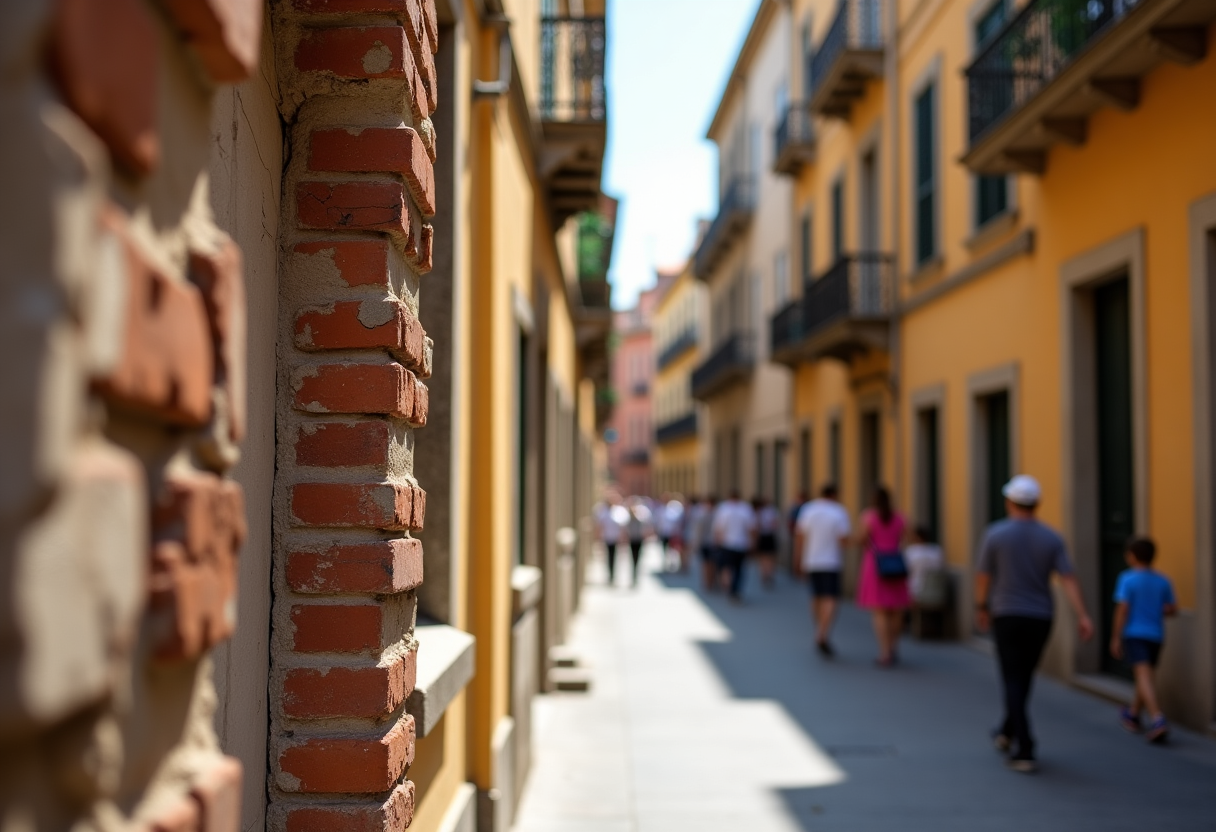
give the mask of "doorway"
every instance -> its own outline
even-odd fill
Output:
[[[1003,488],[1012,476],[1010,406],[1010,397],[1008,391],[1001,391],[981,397],[980,408],[983,427],[984,482],[982,500],[984,511],[982,524],[987,525],[1006,517]]]
[[[881,483],[881,417],[879,411],[867,411],[862,413],[860,427],[860,484],[859,506],[869,506],[875,490]]]
[[[941,542],[941,513],[940,508],[941,486],[940,407],[932,406],[919,409],[916,420],[918,465],[917,470],[917,495],[916,516],[917,524],[926,528],[933,542]]]
[[[1096,420],[1098,497],[1099,587],[1101,602],[1101,643],[1108,644],[1112,633],[1114,608],[1113,595],[1118,575],[1125,569],[1123,555],[1125,544],[1135,531],[1135,510],[1130,307],[1129,284],[1125,275],[1094,289],[1093,295],[1094,337],[1094,391],[1096,403]],[[1131,672],[1127,665],[1103,651],[1102,671],[1130,678]]]

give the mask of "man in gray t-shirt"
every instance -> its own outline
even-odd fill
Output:
[[[1035,518],[1042,490],[1034,478],[1023,475],[1015,477],[1003,488],[1008,518],[990,525],[984,537],[976,570],[976,626],[981,632],[992,628],[1004,689],[1005,719],[993,739],[1000,750],[1014,752],[1009,761],[1010,768],[1027,773],[1035,770],[1034,744],[1027,714],[1033,676],[1050,634],[1054,609],[1051,580],[1054,573],[1076,614],[1080,638],[1087,641],[1094,633],[1061,535]]]

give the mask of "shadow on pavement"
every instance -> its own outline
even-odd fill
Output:
[[[1113,707],[1051,680],[1038,681],[1033,710],[1042,770],[1032,777],[1009,772],[987,740],[999,714],[996,675],[991,659],[957,643],[903,641],[901,666],[891,671],[874,666],[875,645],[865,612],[845,605],[834,638],[840,658],[826,661],[814,653],[805,588],[784,577],[772,591],[762,589],[750,573],[743,606],[731,605],[721,593],[704,594],[696,571],[685,575],[654,575],[668,589],[693,592],[733,635],[727,641],[697,642],[735,698],[776,700],[802,730],[807,740],[829,755],[848,776],[843,783],[825,787],[776,789],[790,816],[807,832],[847,832],[933,830],[1023,830],[1071,832],[1126,830],[1216,831],[1216,743],[1179,731],[1171,748],[1152,747],[1119,729]]]

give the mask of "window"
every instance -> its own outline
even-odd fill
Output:
[[[844,181],[842,177],[833,184],[831,195],[832,225],[832,244],[833,262],[839,261],[844,252]]]
[[[812,475],[812,435],[809,426],[801,429],[800,438],[799,473],[799,487],[801,492],[809,497],[812,493],[813,488]]]
[[[862,505],[868,505],[876,488],[881,484],[882,471],[881,422],[880,414],[876,411],[869,411],[862,414],[860,426],[860,501]]]
[[[757,442],[755,446],[755,483],[754,494],[759,497],[767,496],[765,487],[766,479],[766,450],[764,442]]]
[[[940,494],[941,476],[940,425],[939,409],[935,406],[922,409],[917,413],[918,450],[919,464],[917,497],[917,522],[928,529],[932,540],[940,541],[941,523]]]
[[[1009,179],[1005,176],[978,176],[975,180],[975,224],[977,228],[982,226],[1008,209],[1008,189]],[[1006,0],[998,0],[976,21],[974,34],[977,53],[1004,27],[1007,15]]]
[[[923,264],[937,254],[935,145],[936,135],[934,120],[936,107],[936,85],[931,83],[915,98],[915,212],[916,225],[915,242],[916,264]]]
[[[802,215],[800,226],[800,248],[801,272],[804,283],[809,282],[812,276],[812,216],[808,210]]]
[[[841,426],[838,418],[831,421],[829,428],[829,473],[832,482],[839,490],[842,476],[841,461]]]
[[[788,268],[788,257],[786,251],[781,251],[774,257],[774,306],[779,308],[785,305],[790,295]]]

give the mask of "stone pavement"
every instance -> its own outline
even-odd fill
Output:
[[[1180,731],[1168,747],[1153,747],[1119,729],[1113,706],[1050,680],[1039,680],[1033,709],[1042,769],[1032,777],[1007,771],[986,737],[997,716],[997,686],[991,658],[959,644],[904,642],[901,668],[887,671],[873,666],[874,645],[865,614],[847,607],[838,628],[839,659],[826,663],[813,654],[804,590],[787,579],[774,592],[763,592],[750,574],[743,607],[732,607],[720,596],[702,596],[688,577],[649,574],[637,590],[589,586],[570,644],[592,669],[592,693],[541,696],[535,705],[536,760],[514,832],[919,832],[1022,832],[1118,832],[1216,832],[1216,742]],[[654,546],[644,559],[651,569],[658,563]]]

